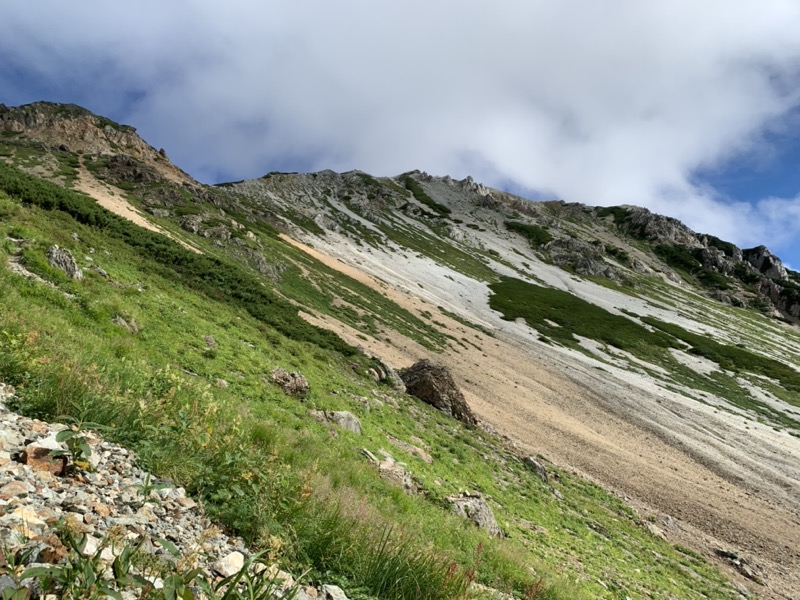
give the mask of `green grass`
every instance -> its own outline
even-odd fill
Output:
[[[509,277],[503,277],[499,283],[489,284],[493,294],[490,298],[490,307],[502,313],[505,320],[525,319],[528,324],[550,339],[570,347],[577,348],[578,342],[575,335],[592,339],[632,353],[644,359],[657,355],[663,356],[665,349],[678,346],[671,337],[663,333],[653,333],[629,318],[615,314],[566,292],[552,288],[542,287]]]

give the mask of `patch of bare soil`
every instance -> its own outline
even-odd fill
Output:
[[[95,199],[99,205],[113,213],[126,219],[141,227],[164,235],[176,241],[189,250],[199,253],[199,249],[174,236],[170,232],[155,224],[125,199],[124,191],[99,181],[88,172],[85,168],[81,166],[78,170],[78,177],[74,186],[76,190],[83,192]]]
[[[445,324],[449,333],[474,340],[477,348],[456,347],[431,358],[450,367],[477,417],[512,439],[525,453],[540,453],[558,465],[590,479],[626,498],[651,524],[651,531],[691,548],[718,564],[737,583],[768,599],[800,598],[800,439],[661,388],[645,377],[606,365],[601,368],[579,355],[563,353],[535,341],[523,326],[507,323],[492,338],[437,313],[437,320]],[[311,322],[334,330],[350,343],[366,347],[394,367],[404,367],[432,353],[399,333],[386,339],[364,341],[359,332],[332,319],[306,316]],[[284,237],[327,265],[376,289],[415,314],[444,305],[440,297],[432,302],[415,296],[406,285],[403,291],[320,251]],[[743,577],[718,550],[742,557],[764,585]]]

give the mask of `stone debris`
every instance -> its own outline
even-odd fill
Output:
[[[757,566],[750,563],[743,557],[734,552],[729,551],[718,547],[715,552],[718,556],[724,559],[742,575],[747,578],[757,583],[762,583],[762,578],[760,575],[760,570]]]
[[[67,450],[66,445],[56,441],[56,434],[67,427],[20,416],[7,409],[5,401],[15,393],[10,386],[0,383],[0,547],[17,556],[28,551],[28,566],[54,564],[65,559],[70,553],[55,533],[56,526],[65,527],[78,539],[85,537],[83,555],[92,556],[99,552],[100,559],[109,565],[122,550],[121,539],[128,545],[142,544],[142,549],[163,559],[172,559],[158,540],[168,540],[180,554],[182,563],[188,561],[210,580],[238,573],[252,555],[241,539],[228,536],[206,518],[199,504],[187,496],[184,489],[156,479],[138,467],[135,452],[104,440],[92,432],[81,432],[91,449],[94,467],[89,470],[69,468],[64,476],[64,466],[69,464],[66,457],[52,458],[52,450]],[[276,587],[273,598],[287,597],[295,583],[294,578],[274,565],[269,574],[282,581]],[[297,598],[345,598],[343,591],[309,587],[298,590]]]
[[[298,397],[303,397],[309,392],[309,384],[305,377],[296,372],[288,372],[282,368],[278,367],[270,371],[269,376],[271,381],[280,387],[288,395]]]

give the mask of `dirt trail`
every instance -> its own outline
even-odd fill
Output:
[[[484,336],[438,313],[437,320],[445,323],[450,332],[462,332],[481,348],[449,350],[433,358],[451,368],[477,416],[514,440],[525,452],[540,453],[556,464],[587,477],[625,497],[671,541],[689,546],[719,564],[731,577],[766,599],[800,598],[800,499],[791,479],[779,477],[781,468],[797,460],[797,439],[787,437],[785,447],[771,439],[768,453],[759,448],[767,438],[756,431],[746,431],[729,416],[716,414],[713,409],[676,395],[653,391],[531,343],[512,333],[498,333],[497,337]],[[406,366],[431,353],[411,340],[398,335],[391,339],[363,341],[355,330],[326,318],[312,321],[335,330],[352,344],[361,344],[396,367]],[[436,312],[436,305],[397,289],[318,250],[283,237],[323,263],[376,289],[416,315],[425,310]],[[753,584],[715,556],[715,549],[734,551],[759,568],[766,586]],[[712,431],[721,439],[734,438],[734,442],[714,447]],[[777,472],[774,478],[757,476],[763,470]],[[709,435],[697,436],[698,428],[707,428]],[[729,445],[741,444],[735,453]],[[752,455],[758,463],[747,464]]]

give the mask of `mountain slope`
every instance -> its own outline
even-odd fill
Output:
[[[447,520],[436,506],[448,493],[467,488],[489,493],[512,547],[491,546],[492,557],[513,553],[578,578],[588,596],[736,597],[708,573],[688,575],[679,553],[626,523],[631,509],[560,470],[557,488],[567,499],[561,503],[516,467],[514,455],[537,454],[610,487],[643,513],[651,530],[715,560],[743,585],[754,585],[763,597],[789,597],[797,592],[799,397],[800,334],[784,322],[797,316],[792,294],[796,278],[763,248],[743,252],[720,240],[695,234],[677,222],[631,207],[604,209],[558,203],[532,203],[474,183],[412,173],[393,178],[375,178],[363,173],[272,174],[257,180],[207,188],[188,179],[145,143],[112,141],[119,127],[72,107],[37,106],[0,110],[2,158],[36,175],[78,188],[83,177],[132,206],[148,223],[201,253],[195,260],[140,238],[71,195],[56,203],[39,201],[56,193],[46,187],[25,196],[35,183],[9,170],[5,180],[6,253],[74,295],[103,332],[115,313],[146,324],[146,334],[115,341],[108,353],[158,356],[159,366],[174,365],[205,381],[225,380],[229,387],[212,394],[243,406],[264,395],[254,357],[240,364],[235,338],[241,326],[263,333],[243,336],[272,362],[314,374],[312,406],[326,410],[358,407],[328,390],[359,389],[352,397],[370,397],[369,382],[340,375],[357,344],[396,368],[429,356],[450,367],[480,420],[514,440],[512,454],[481,432],[461,432],[434,417],[435,428],[415,428],[384,409],[356,412],[371,431],[366,442],[373,452],[397,439],[419,438],[436,451],[433,464],[408,459],[435,506],[420,508],[426,523]],[[99,274],[82,284],[63,281],[43,262],[46,249],[53,242],[97,261],[115,282],[159,275],[157,303],[131,302],[130,292],[111,293]],[[24,326],[5,313],[4,327],[14,323],[20,335],[46,321],[53,332],[62,310],[76,328],[87,324],[52,293],[25,288],[5,273],[6,305],[21,311]],[[250,306],[251,297],[234,292],[250,280],[259,282],[282,311],[277,319]],[[159,333],[156,305],[166,303],[192,316],[192,326]],[[291,414],[290,427],[327,435],[303,409],[271,392],[266,395]],[[359,441],[344,435],[324,464],[357,459]],[[743,556],[764,586],[743,578],[716,549]],[[492,558],[482,581],[501,587],[523,577],[501,577],[501,558]],[[232,340],[210,354],[196,340],[214,322],[212,338]],[[102,248],[114,238],[116,274],[88,247]],[[305,320],[336,332],[349,346],[299,324],[291,313],[298,310]],[[23,312],[25,295],[49,306],[52,314]],[[287,335],[311,346],[285,355]],[[59,219],[61,232],[41,220],[44,213]],[[498,456],[501,465],[487,470],[480,462]],[[360,371],[381,365],[362,357]],[[102,289],[101,309],[88,301]],[[167,280],[183,291],[173,299]],[[280,410],[268,418],[287,424]],[[212,272],[236,276],[215,281]],[[78,242],[65,233],[78,228]],[[445,542],[438,550],[454,556]],[[26,120],[20,114],[48,115]],[[418,407],[408,413],[419,422]]]

